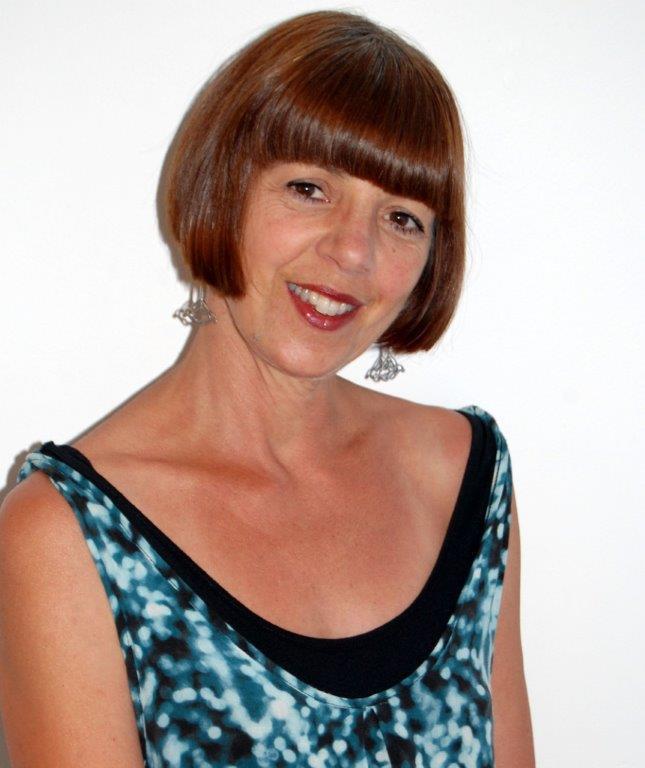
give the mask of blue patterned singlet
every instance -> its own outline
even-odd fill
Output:
[[[493,650],[507,555],[512,484],[511,463],[506,441],[493,417],[477,405],[457,409],[466,415],[479,418],[492,436],[492,479],[486,482],[481,531],[477,533],[473,558],[462,567],[453,602],[441,620],[437,637],[414,670],[382,690],[362,696],[341,696],[307,682],[264,653],[196,591],[164,557],[148,527],[134,525],[127,501],[117,492],[106,494],[106,485],[82,470],[84,465],[48,455],[47,443],[28,455],[18,475],[18,483],[36,470],[44,471],[74,511],[102,581],[116,623],[146,768],[240,767],[328,768],[490,768],[494,767],[491,680]],[[457,572],[444,542],[442,568]],[[381,653],[396,655],[397,649],[384,646]]]

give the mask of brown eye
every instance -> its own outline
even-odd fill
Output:
[[[313,197],[317,189],[322,195],[322,190],[314,183],[306,181],[290,181],[286,186],[293,190],[293,194],[306,200],[318,200],[322,199]]]
[[[395,228],[407,234],[425,234],[425,229],[419,219],[414,216],[413,215],[403,211],[395,211],[392,215],[396,220],[394,222]]]

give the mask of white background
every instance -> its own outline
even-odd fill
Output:
[[[469,242],[466,287],[456,318],[439,346],[427,354],[400,358],[407,372],[382,388],[396,395],[453,408],[475,403],[493,413],[510,444],[522,539],[522,632],[539,768],[636,768],[645,764],[642,729],[645,676],[643,658],[643,400],[641,396],[643,260],[643,6],[636,2],[525,1],[461,2],[399,0],[396,4],[375,0],[349,6],[406,35],[433,59],[453,87],[466,122],[469,163]],[[1,195],[0,365],[2,385],[0,445],[1,481],[9,489],[27,451],[44,441],[69,442],[176,361],[188,331],[170,316],[188,295],[157,229],[155,198],[159,171],[168,145],[193,95],[223,58],[275,22],[299,12],[335,6],[320,2],[182,0],[73,1],[4,0],[1,33]],[[360,383],[374,355],[370,352],[344,371]]]

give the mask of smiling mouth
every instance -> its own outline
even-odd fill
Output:
[[[287,285],[290,291],[297,296],[303,301],[315,308],[318,313],[331,317],[346,314],[358,308],[362,303],[347,294],[341,294],[329,289],[323,289],[317,286],[303,285],[288,282]]]
[[[348,303],[333,300],[309,288],[293,283],[287,283],[286,285],[293,304],[299,315],[310,327],[323,331],[335,331],[351,323],[361,309],[361,305],[352,305]]]

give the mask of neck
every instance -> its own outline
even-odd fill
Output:
[[[225,312],[218,313],[218,322],[199,327],[181,360],[160,379],[170,423],[179,425],[190,445],[204,455],[225,455],[231,459],[289,471],[332,463],[352,440],[357,431],[356,386],[334,374],[316,379],[294,377],[270,365],[252,353]]]

